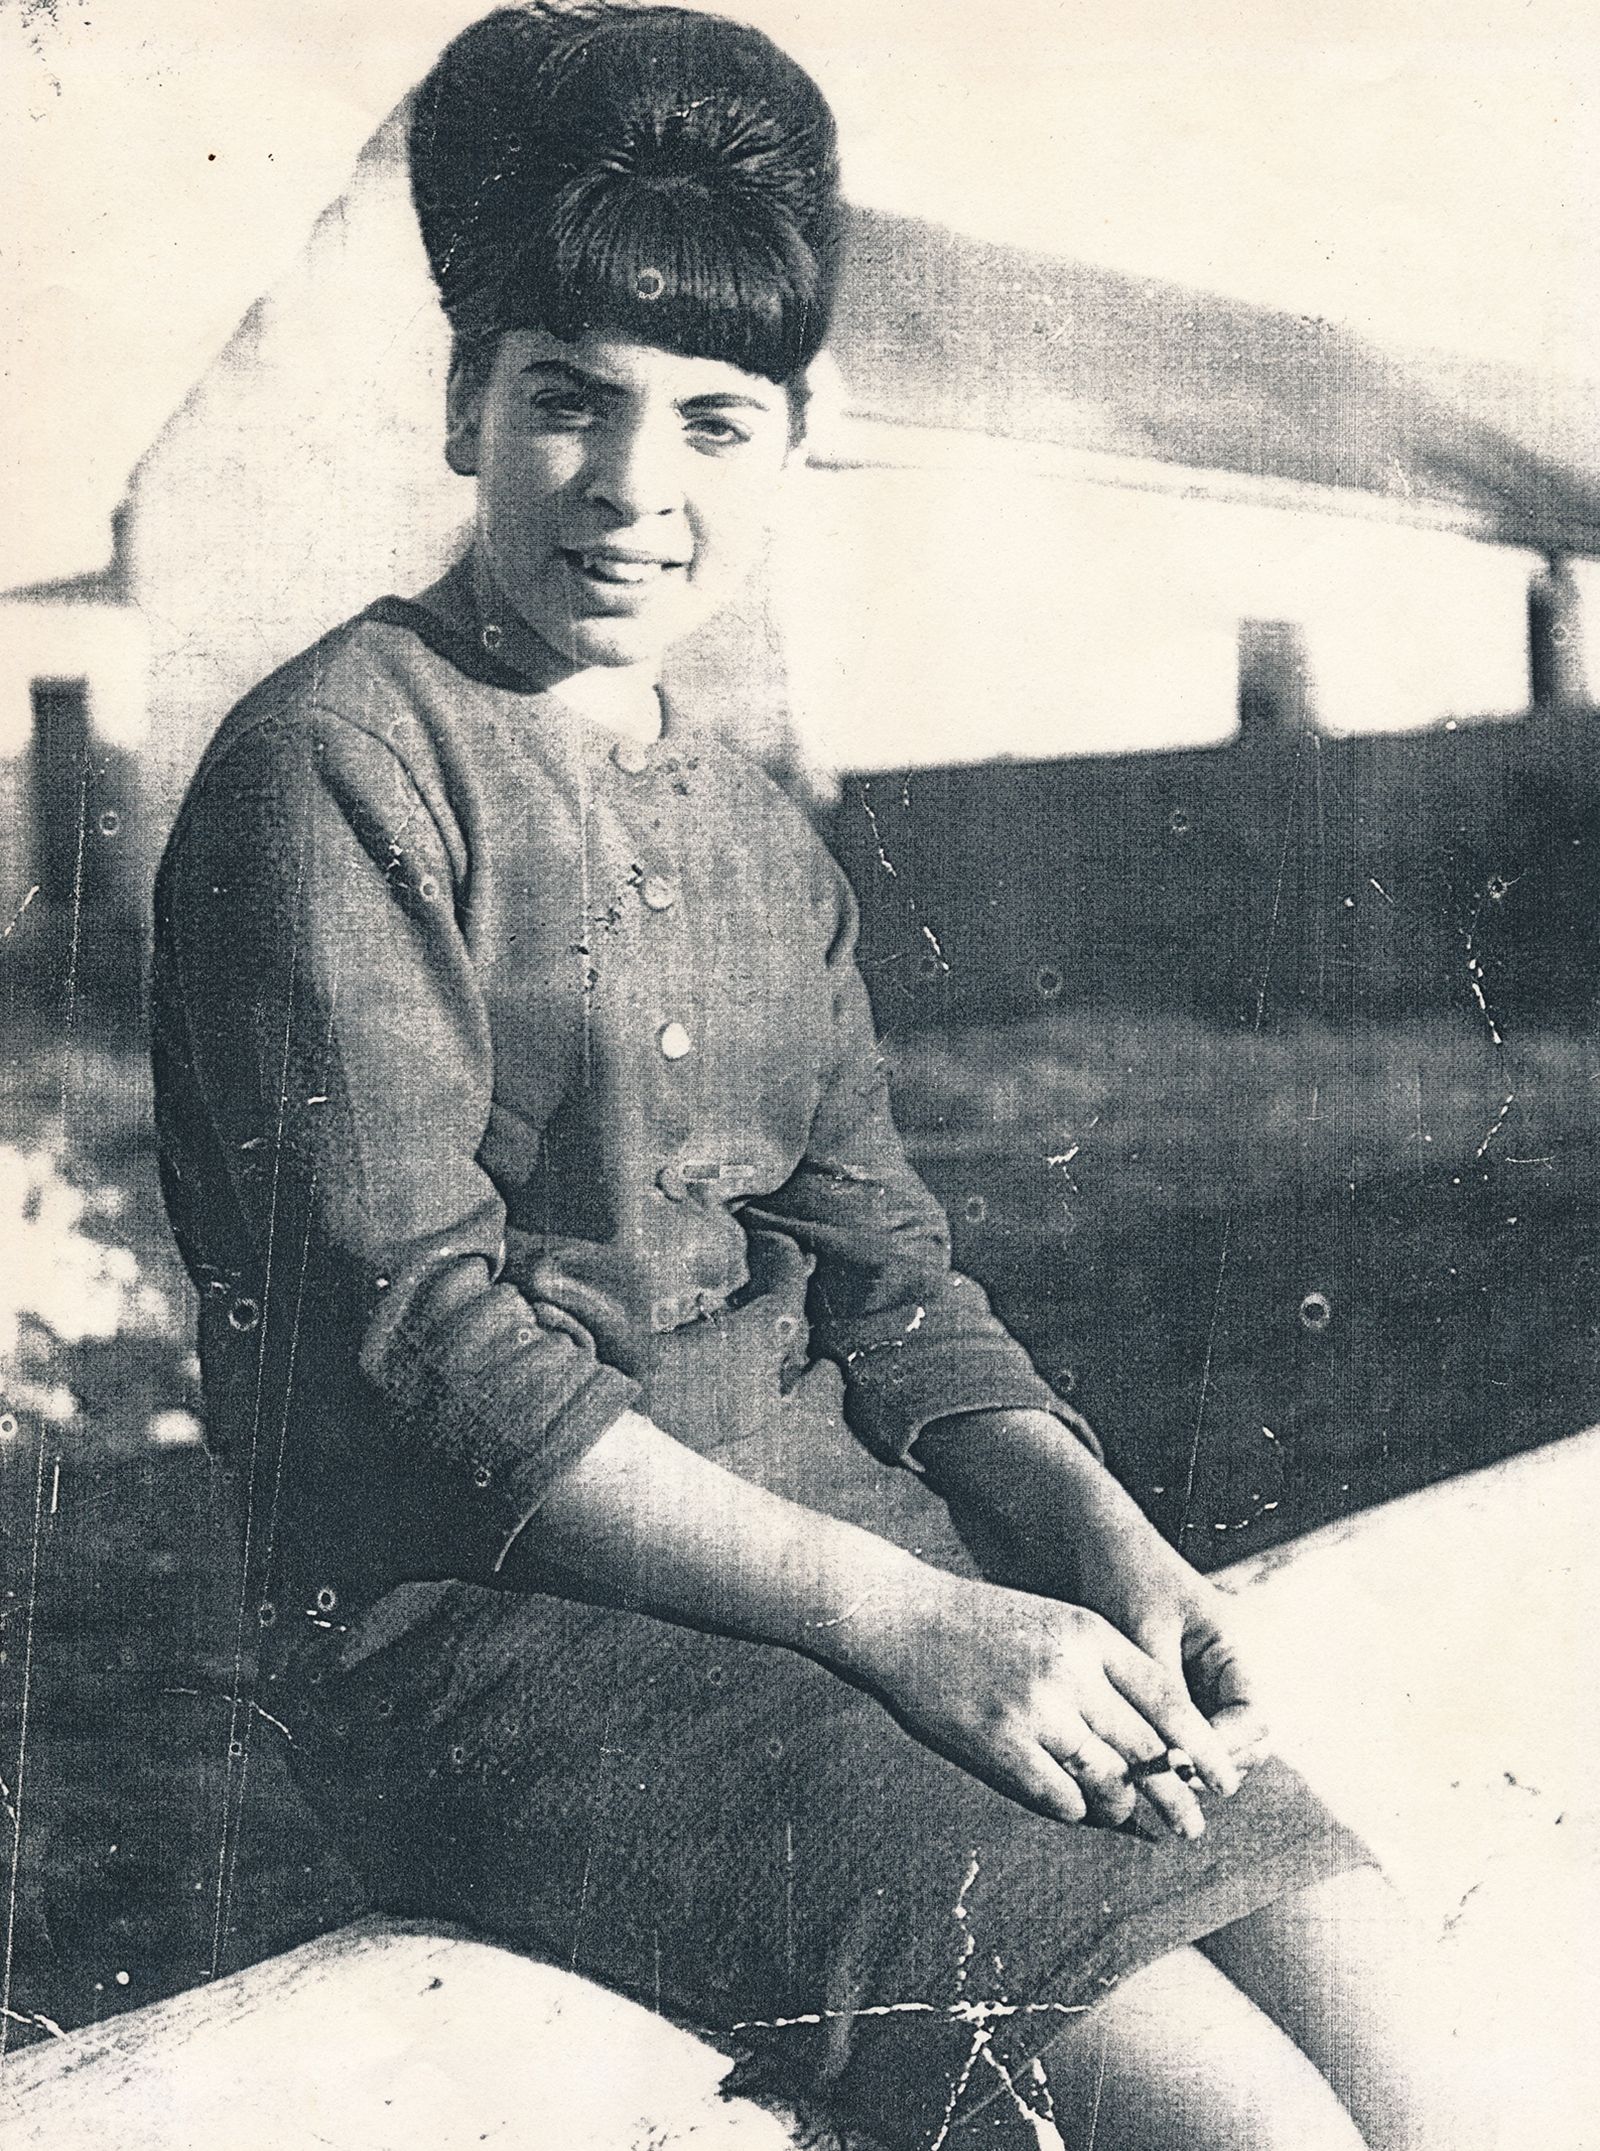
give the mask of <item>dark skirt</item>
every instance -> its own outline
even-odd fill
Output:
[[[406,1584],[387,1594],[347,1633],[320,1630],[298,1650],[287,1675],[296,1779],[385,1908],[462,1923],[640,1998],[745,2058],[738,2087],[821,2105],[895,2146],[943,2142],[960,2112],[1038,2074],[1035,2058],[1061,2028],[1137,1967],[1372,1856],[1285,1764],[1261,1764],[1231,1801],[1209,1801],[1207,1832],[1195,1843],[1051,1822],[1028,1812],[920,1746],[871,1698],[791,1651],[719,1637],[643,1615],[453,1583]],[[944,1506],[914,1474],[882,1466],[843,1427],[836,1370],[815,1366],[752,1434],[698,1445],[770,1488],[862,1524],[946,1567],[974,1572]]]

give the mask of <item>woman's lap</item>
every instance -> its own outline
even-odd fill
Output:
[[[888,2093],[907,2141],[930,2140],[986,2026],[995,2058],[1024,2071],[1044,2043],[1137,1968],[1368,1857],[1292,1772],[1273,1762],[1254,1771],[1233,1801],[1210,1803],[1210,1828],[1196,1844],[1063,1826],[1033,1815],[915,1743],[873,1700],[801,1655],[619,1610],[453,1584],[401,1585],[344,1636],[325,1630],[301,1650],[287,1683],[298,1781],[385,1905],[466,1923],[642,1998],[754,2056],[745,2080],[868,2110]],[[836,1386],[815,1373],[781,1416],[783,1436],[739,1441],[721,1460],[778,1491],[850,1518],[947,1567],[972,1567],[941,1503],[911,1474],[877,1465],[838,1420]]]
[[[312,1655],[293,1701],[299,1782],[389,1906],[461,1921],[643,1998],[758,2057],[746,2080],[869,2106],[897,2079],[896,2111],[931,2136],[983,2023],[1008,2068],[1024,2068],[1049,2037],[1132,1970],[1364,1856],[1288,1770],[1264,1765],[1194,1845],[1063,1826],[1032,1815],[914,1743],[875,1702],[802,1657],[629,1613],[456,1586],[416,1588],[419,1615],[391,1641],[341,1669],[334,1636]]]

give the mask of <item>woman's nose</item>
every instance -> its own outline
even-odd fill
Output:
[[[596,430],[585,485],[586,497],[609,508],[625,525],[670,512],[682,503],[668,429],[646,423],[619,423]]]

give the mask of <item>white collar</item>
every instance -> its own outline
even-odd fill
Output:
[[[629,668],[613,670],[596,666],[567,678],[549,691],[579,717],[607,731],[648,745],[660,739],[664,723],[662,701],[654,680]]]

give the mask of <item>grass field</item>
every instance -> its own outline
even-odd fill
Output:
[[[897,1110],[924,1171],[948,1205],[961,1262],[984,1280],[1045,1368],[1105,1431],[1113,1466],[1202,1567],[1264,1547],[1325,1518],[1600,1419],[1600,1326],[1595,1307],[1600,1068],[1594,1044],[1547,1032],[1501,1044],[1472,1020],[1277,1037],[1062,1015],[1000,1030],[902,1041],[895,1053]],[[220,1865],[230,1697],[250,1667],[234,1663],[232,1529],[198,1428],[188,1289],[166,1235],[150,1148],[148,1082],[139,1056],[41,1038],[16,1044],[0,1092],[0,1537],[5,1594],[0,1610],[0,1845],[11,1873],[3,2036],[14,2044],[195,1983],[349,1916],[357,1896],[290,1793],[269,1728],[252,1745],[244,1834]]]
[[[910,1044],[899,1055],[896,1107],[922,1170],[948,1207],[960,1262],[985,1281],[1012,1325],[1104,1431],[1111,1462],[1156,1520],[1201,1567],[1257,1549],[1345,1512],[1584,1425],[1600,1415],[1600,1053],[1594,1041],[1548,1031],[1504,1040],[1467,1018],[1387,1024],[1351,1034],[1302,1029],[1263,1037],[1183,1025],[1057,1018]]]

